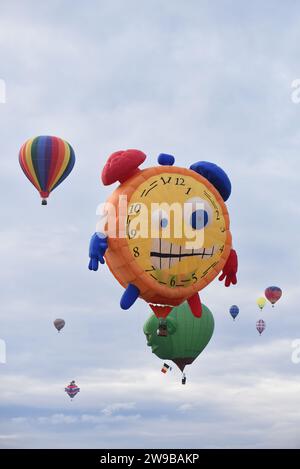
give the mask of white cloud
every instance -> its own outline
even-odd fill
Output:
[[[181,404],[178,408],[178,409],[180,412],[184,412],[191,411],[192,410],[194,406],[190,403],[183,403],[185,404]]]
[[[177,2],[103,1],[89,9],[76,2],[68,10],[68,23],[57,0],[38,6],[33,1],[19,2],[11,0],[1,12],[0,42],[2,57],[1,75],[9,89],[9,101],[0,107],[1,140],[0,144],[1,272],[0,292],[1,300],[0,334],[7,344],[8,363],[1,368],[1,445],[8,447],[97,447],[140,446],[215,447],[299,447],[299,368],[291,362],[291,342],[298,337],[299,250],[298,161],[300,107],[290,102],[291,82],[298,76],[299,9],[278,4],[271,17],[266,3],[254,2],[247,11],[237,2],[229,6],[191,0],[189,9]],[[233,193],[228,203],[235,246],[240,257],[239,286],[225,290],[217,281],[202,291],[201,298],[214,312],[216,329],[209,347],[188,370],[188,384],[183,388],[177,370],[162,376],[159,362],[145,345],[142,326],[149,309],[141,300],[128,312],[119,312],[119,298],[122,292],[105,265],[96,275],[87,271],[88,238],[96,223],[95,208],[112,190],[99,185],[99,174],[107,155],[118,148],[136,147],[148,153],[145,167],[156,164],[156,155],[163,151],[175,154],[177,164],[185,167],[200,159],[215,161],[227,170],[233,182]],[[51,195],[48,207],[41,207],[38,194],[22,174],[17,161],[18,147],[30,136],[42,133],[62,135],[73,144],[77,157],[76,167],[64,185]],[[260,314],[254,301],[273,281],[283,287],[284,295],[274,310],[268,305]],[[63,386],[75,378],[82,390],[70,405]],[[262,337],[258,337],[254,323],[262,315],[268,326]],[[66,328],[58,335],[51,324],[56,317],[66,318]],[[229,307],[237,302],[241,312],[234,325],[228,313]]]
[[[136,404],[132,402],[127,402],[129,403],[124,402],[126,403],[117,403],[111,404],[106,407],[102,409],[102,413],[107,416],[110,416],[121,410],[131,410],[135,408]]]

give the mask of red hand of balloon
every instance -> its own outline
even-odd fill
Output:
[[[237,279],[236,275],[238,268],[238,260],[237,256],[236,251],[232,249],[226,263],[224,267],[221,275],[219,278],[220,282],[221,281],[225,279],[225,286],[228,287],[232,284],[236,284],[237,283]]]

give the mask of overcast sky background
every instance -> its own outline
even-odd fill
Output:
[[[160,448],[264,448],[300,448],[300,364],[291,363],[292,341],[300,337],[299,319],[300,217],[299,203],[300,105],[292,102],[292,80],[299,78],[300,6],[298,1],[223,1],[172,0],[53,1],[48,2],[0,0],[0,79],[6,80],[6,104],[0,104],[0,198],[1,216],[0,247],[0,336],[7,344],[7,364],[0,364],[0,448]],[[140,299],[130,311],[120,311],[119,300],[122,290],[104,265],[97,274],[88,271],[87,245],[96,225],[96,208],[113,190],[101,186],[99,176],[108,155],[116,150],[136,147],[148,154],[144,167],[155,165],[159,152],[174,153],[177,165],[187,167],[201,158],[221,165],[230,176],[234,190],[228,202],[234,244],[239,256],[239,285],[227,289],[216,279],[200,296],[215,316],[215,333],[208,347],[193,365],[187,368],[188,384],[182,387],[179,369],[165,375],[160,373],[161,362],[147,347],[142,328],[150,308]],[[18,149],[25,140],[39,134],[57,135],[71,142],[78,160],[69,178],[50,196],[48,207],[41,207],[38,194],[24,176],[18,164]],[[269,304],[260,314],[255,302],[268,285],[281,285],[284,295],[273,311]],[[81,393],[71,402],[63,390],[72,378],[80,385]],[[51,322],[59,316],[66,320],[66,328],[58,335]],[[227,310],[233,304],[239,304],[240,314],[234,324]],[[268,327],[260,338],[254,326],[261,317]]]

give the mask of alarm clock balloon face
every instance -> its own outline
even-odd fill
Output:
[[[128,200],[126,227],[126,242],[122,249],[129,250],[131,261],[130,263],[137,275],[147,275],[152,289],[156,289],[162,296],[187,298],[207,285],[222,269],[228,256],[231,245],[231,236],[229,230],[229,217],[225,204],[216,189],[204,178],[193,171],[182,168],[152,168],[142,171],[135,184],[134,177],[128,182],[131,190],[126,189]]]

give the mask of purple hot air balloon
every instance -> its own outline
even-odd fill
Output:
[[[69,396],[71,399],[72,400],[80,390],[80,389],[76,384],[74,380],[65,388],[65,391]]]
[[[256,328],[260,335],[261,335],[264,330],[265,330],[266,326],[266,324],[264,320],[261,319],[256,322]]]

